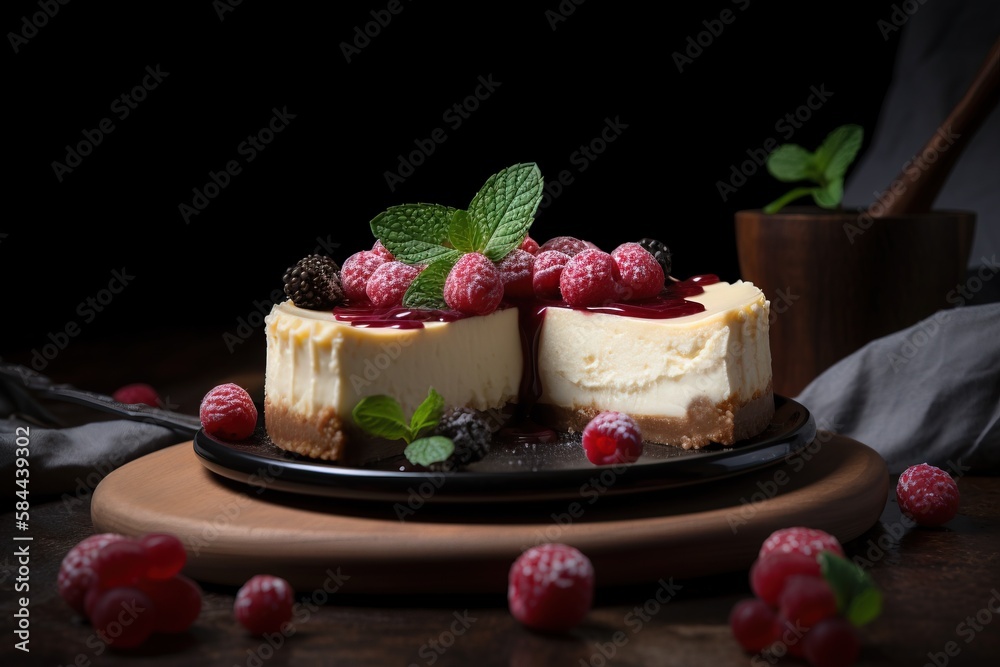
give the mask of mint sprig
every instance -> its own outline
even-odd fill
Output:
[[[408,445],[422,434],[437,426],[443,412],[444,398],[431,386],[427,396],[414,412],[408,422],[400,405],[395,398],[385,395],[375,395],[366,397],[357,403],[352,411],[352,416],[356,424],[371,435],[392,440],[403,439]]]
[[[861,626],[870,622],[880,615],[882,608],[882,596],[870,574],[851,561],[831,551],[824,551],[819,556],[822,574],[835,594],[839,613],[856,626]]]
[[[444,277],[464,253],[481,253],[496,263],[519,246],[527,236],[543,195],[543,179],[536,163],[520,163],[504,169],[489,177],[472,199],[467,209],[457,209],[444,205],[419,203],[394,206],[379,214],[369,223],[374,235],[398,260],[408,264],[427,266],[404,294],[403,305],[408,307],[431,308],[446,308],[443,297]]]
[[[430,436],[415,440],[405,448],[404,454],[410,462],[417,465],[428,466],[432,464],[445,461],[451,456],[455,449],[453,441],[445,436]]]
[[[780,146],[768,155],[766,165],[770,174],[781,182],[809,181],[816,185],[796,187],[763,208],[764,213],[774,214],[793,201],[811,195],[815,203],[822,208],[834,209],[839,207],[843,198],[844,176],[860,150],[863,139],[863,129],[860,125],[848,124],[837,128],[829,134],[815,152],[811,152],[798,145],[788,144]]]

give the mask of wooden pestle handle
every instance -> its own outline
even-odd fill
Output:
[[[993,45],[966,93],[916,156],[914,164],[908,163],[878,200],[869,207],[868,212],[873,218],[925,213],[931,209],[958,158],[1000,99],[1000,37]]]

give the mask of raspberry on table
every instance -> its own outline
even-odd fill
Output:
[[[617,247],[611,254],[618,268],[620,276],[619,283],[625,291],[625,300],[637,300],[656,296],[663,290],[665,278],[662,268],[653,255],[637,243],[626,243]]]
[[[200,612],[202,604],[202,590],[196,582],[180,573],[165,579],[147,579],[140,581],[137,587],[149,596],[156,611],[155,618],[154,632],[158,633],[173,634],[183,632],[193,625]]]
[[[750,585],[756,596],[772,606],[777,607],[781,593],[788,578],[798,574],[821,577],[821,567],[818,556],[811,556],[794,551],[786,553],[775,553],[763,558],[758,558],[750,568]]]
[[[836,537],[824,530],[801,526],[796,526],[775,530],[763,543],[758,554],[758,558],[764,558],[773,553],[785,553],[796,552],[815,557],[825,550],[829,550],[841,556],[845,555],[842,545]]]
[[[778,599],[780,616],[797,627],[810,628],[822,620],[838,613],[837,601],[833,590],[824,578],[810,575],[794,574],[786,578]]]
[[[511,298],[529,298],[535,295],[532,281],[535,256],[527,251],[516,249],[506,255],[497,265],[504,287],[504,296]]]
[[[138,582],[140,578],[144,577],[148,566],[147,553],[144,547],[136,539],[128,539],[114,542],[106,545],[97,553],[92,566],[95,576],[94,584],[106,589],[121,586],[131,586]]]
[[[908,467],[901,475],[897,483],[896,494],[900,509],[907,516],[913,519],[918,525],[931,527],[943,525],[956,516],[960,503],[960,495],[957,483],[945,470],[925,463]]]
[[[838,616],[825,619],[809,630],[802,641],[803,655],[812,667],[849,667],[857,662],[861,651],[861,639],[857,630],[846,618]]]
[[[503,299],[504,287],[500,272],[494,263],[481,253],[467,253],[461,256],[447,276],[444,288],[444,300],[450,308],[464,314],[475,315],[485,315],[495,311]]]
[[[224,440],[241,440],[250,436],[255,430],[259,413],[248,391],[233,383],[225,383],[212,388],[203,398],[200,405],[200,419],[206,433]]]
[[[554,250],[540,251],[536,256],[532,271],[532,285],[535,295],[540,298],[553,299],[560,298],[559,288],[561,275],[565,265],[570,261],[570,256],[560,251]]]
[[[519,249],[528,252],[533,255],[537,255],[540,251],[540,247],[538,243],[528,235],[522,243]]]
[[[384,257],[373,251],[359,251],[346,259],[340,273],[340,278],[343,291],[348,300],[363,303],[369,302],[366,290],[367,284],[372,275],[378,267],[387,261]]]
[[[753,653],[760,652],[774,643],[775,639],[774,631],[777,620],[775,609],[759,598],[749,598],[737,602],[732,609],[729,616],[730,629],[735,639],[745,651]]]
[[[526,549],[513,563],[508,574],[508,606],[513,617],[526,627],[543,632],[559,633],[568,631],[583,621],[592,607],[595,584],[594,568],[589,558],[574,546],[558,543],[548,543]]]
[[[377,240],[370,251],[381,257],[386,261],[390,262],[395,260],[395,258],[389,250],[385,248],[381,241]]]
[[[287,581],[279,577],[267,574],[259,574],[252,577],[238,590],[234,604],[234,613],[239,623],[254,635],[280,632],[283,625],[291,620],[294,604],[294,591]]]
[[[82,615],[86,614],[84,603],[87,592],[94,580],[93,564],[100,550],[110,543],[131,539],[126,536],[115,533],[101,533],[87,537],[71,548],[62,561],[57,578],[58,592],[65,602],[75,611]]]
[[[139,543],[145,551],[146,559],[146,568],[144,576],[150,579],[168,579],[179,573],[187,562],[187,553],[183,543],[177,536],[169,533],[148,533],[139,538]]]
[[[606,465],[618,463],[632,463],[642,455],[643,445],[641,431],[638,425],[630,415],[615,411],[606,411],[599,414],[589,421],[582,433],[582,443],[588,460],[597,465]]]
[[[585,250],[597,248],[594,244],[571,236],[557,236],[544,242],[540,247],[540,251],[556,250],[568,255],[571,257]]]
[[[389,261],[378,266],[369,279],[366,286],[366,295],[373,305],[379,307],[386,307],[401,306],[404,295],[410,285],[420,272],[420,268],[396,261]]]
[[[130,404],[144,404],[153,407],[159,407],[162,403],[159,395],[155,388],[146,383],[132,383],[123,386],[115,390],[112,395],[113,399],[121,403]]]
[[[617,293],[616,285],[619,274],[614,260],[610,254],[598,249],[589,249],[572,256],[562,271],[559,285],[562,298],[571,306],[581,307],[602,305],[613,301]]]
[[[114,649],[127,649],[137,647],[147,640],[154,631],[156,620],[156,612],[150,597],[136,586],[110,588],[103,593],[94,605],[90,620],[98,638]]]

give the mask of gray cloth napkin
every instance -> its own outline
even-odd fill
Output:
[[[21,489],[16,485],[17,449],[23,445],[26,428],[28,441],[28,488],[32,497],[60,495],[81,499],[88,497],[104,476],[127,462],[166,446],[182,442],[190,438],[160,425],[126,420],[97,421],[77,426],[59,426],[48,410],[19,386],[8,380],[0,380],[0,479],[10,495]]]
[[[831,367],[811,382],[796,399],[814,413],[818,427],[851,437],[878,451],[886,460],[891,473],[898,474],[911,465],[927,462],[955,474],[1000,474],[1000,302],[942,310],[911,327],[872,342]]]

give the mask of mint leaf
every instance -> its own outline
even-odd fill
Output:
[[[849,124],[840,127],[831,132],[816,151],[815,160],[819,173],[828,181],[842,180],[849,166],[853,162],[861,147],[863,139],[863,129],[858,125]]]
[[[453,251],[453,255],[448,255],[430,264],[414,279],[403,296],[402,305],[408,308],[445,309],[448,307],[443,297],[444,285],[450,271],[461,255],[460,251]]]
[[[824,187],[812,188],[812,194],[813,198],[817,205],[826,209],[835,209],[839,204],[843,197],[843,179],[838,179],[830,182]]]
[[[399,403],[392,397],[384,395],[375,395],[364,398],[356,404],[352,412],[353,419],[358,426],[373,436],[380,437],[392,440],[403,439],[409,442],[411,438],[410,429]]]
[[[404,450],[404,454],[409,461],[416,465],[428,466],[434,463],[442,462],[448,459],[454,451],[455,447],[451,439],[443,436],[432,436],[418,439],[409,444]]]
[[[523,163],[506,168],[490,177],[471,201],[468,211],[477,241],[475,251],[484,253],[491,261],[499,261],[512,250],[518,247],[527,234],[543,194],[543,184],[539,168],[533,163]]]
[[[473,226],[468,211],[458,210],[453,215],[448,234],[449,239],[454,248],[463,252],[476,252],[476,245],[479,241],[476,237],[476,231]]]
[[[814,154],[795,144],[781,145],[768,155],[766,161],[768,172],[778,180],[785,182],[792,182],[809,179],[810,175],[813,170]]]
[[[458,251],[450,247],[448,239],[450,225],[456,208],[433,204],[418,203],[393,206],[376,216],[370,224],[373,233],[392,254],[398,260],[408,264],[426,264],[443,257],[451,255],[457,255]]]
[[[824,551],[819,556],[822,575],[832,588],[837,600],[838,611],[854,624],[860,626],[873,620],[881,613],[882,596],[870,575],[856,564],[841,556],[830,551]]]
[[[410,421],[410,431],[414,436],[418,436],[426,429],[435,427],[439,423],[444,407],[444,398],[432,387],[431,387],[426,398],[417,408],[414,412]]]
[[[838,209],[843,199],[843,180],[848,168],[856,157],[863,139],[863,131],[860,126],[848,124],[837,128],[828,135],[814,154],[795,144],[788,144],[780,146],[769,154],[766,162],[769,173],[782,182],[805,181],[813,183],[814,187],[800,186],[780,197],[763,208],[764,213],[773,214],[794,200],[811,195],[817,205],[826,209]]]

